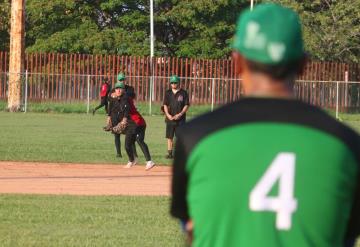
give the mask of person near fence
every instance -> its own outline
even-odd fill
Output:
[[[111,86],[109,81],[107,77],[105,77],[101,86],[100,95],[100,104],[96,107],[93,109],[92,114],[94,115],[97,110],[105,106],[105,110],[107,114],[108,112],[108,96],[111,90]]]
[[[185,123],[186,119],[186,113],[190,106],[189,101],[188,92],[180,87],[180,78],[176,75],[170,76],[170,82],[171,88],[166,91],[163,102],[163,110],[165,115],[166,129],[167,147],[168,153],[165,158],[172,159],[173,157],[173,139],[176,134],[177,128]]]
[[[144,154],[146,161],[146,170],[151,169],[155,164],[151,159],[150,153],[147,145],[144,141],[145,135],[146,125],[145,121],[134,105],[133,100],[127,96],[125,89],[125,84],[122,82],[117,82],[115,85],[115,89],[114,93],[110,96],[109,113],[109,117],[111,118],[113,135],[115,135],[115,140],[120,138],[120,133],[125,134],[125,149],[129,159],[129,161],[125,167],[126,168],[130,168],[137,163],[137,161],[134,155],[133,148],[136,140],[141,148]],[[115,131],[115,127],[119,124],[126,126],[120,131]]]
[[[145,138],[146,124],[145,120],[142,116],[137,110],[135,106],[134,101],[135,93],[131,98],[126,90],[126,93],[128,96],[129,103],[130,109],[129,115],[131,119],[135,122],[136,126],[136,131],[134,136],[132,136],[131,142],[134,150],[135,146],[135,141],[137,142],[141,149],[144,155],[146,160],[146,165],[144,169],[149,170],[155,166],[155,163],[152,161],[148,146],[145,142],[144,140]],[[129,168],[136,164],[136,160],[135,158],[135,162],[130,162],[127,164],[127,168]],[[125,86],[125,91],[126,89],[126,84]]]
[[[122,157],[121,148],[121,143],[120,134],[115,134],[115,148],[117,153],[116,156],[121,158]],[[135,95],[136,96],[134,88],[132,86],[125,84],[125,90],[126,94],[128,97],[129,98],[135,99]],[[106,121],[106,125],[103,129],[106,131],[111,131],[113,126],[113,124],[110,117],[108,117]],[[117,76],[117,82],[121,82],[125,83],[126,79],[126,77],[124,73],[119,73]],[[115,88],[113,88],[110,92],[108,96],[109,98],[111,97],[115,97]],[[138,156],[136,148],[134,143],[132,148],[133,150],[134,157],[137,158]]]
[[[233,56],[236,74],[242,78],[242,85],[246,97],[188,122],[177,130],[177,138],[173,166],[171,214],[183,221],[193,246],[255,246],[315,246],[319,247],[332,246],[349,246],[360,234],[360,137],[356,132],[334,119],[321,109],[295,99],[293,89],[295,78],[303,69],[306,62],[299,18],[295,12],[276,4],[259,4],[252,11],[247,10],[240,15],[233,44]]]

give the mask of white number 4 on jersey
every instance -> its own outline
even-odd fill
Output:
[[[249,204],[251,211],[271,211],[276,213],[276,228],[280,230],[290,230],[292,223],[292,214],[297,210],[297,200],[293,197],[294,189],[295,165],[296,157],[294,153],[290,153],[282,152],[277,155],[261,178],[257,183],[250,193]],[[268,195],[274,185],[279,179],[279,192],[276,197]]]

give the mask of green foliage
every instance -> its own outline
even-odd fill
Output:
[[[285,0],[270,1],[272,2],[276,2],[292,8],[299,13],[302,21],[305,43],[307,51],[316,59],[338,61],[353,62],[360,63],[360,1],[342,0],[338,1],[326,0],[309,0],[305,1]]]
[[[29,0],[27,3],[27,30],[30,30],[26,33],[27,51],[32,52],[36,51],[49,52],[66,52],[77,53],[100,54],[145,55],[149,53],[148,42],[148,13],[145,13],[142,1],[119,0],[97,1],[84,1],[62,0],[51,1],[35,0]]]
[[[51,196],[17,195],[0,195],[0,241],[2,247],[27,246],[115,246],[184,246],[184,239],[177,221],[169,216],[169,197],[144,197],[122,196]]]
[[[149,0],[115,0],[93,1],[55,0],[51,1],[35,0],[26,0],[26,41],[27,51],[87,53],[92,54],[111,54],[145,56],[150,54],[149,41],[150,30],[149,19]],[[249,6],[249,0],[154,0],[155,50],[156,56],[169,56],[207,58],[227,58],[230,54],[229,45],[232,39],[238,14],[245,8]],[[302,20],[306,49],[315,59],[348,62],[360,62],[360,1],[344,0],[308,0],[304,1],[296,0],[259,0],[254,3],[267,2],[276,2],[292,8],[299,13]],[[9,49],[9,24],[10,6],[8,0],[0,0],[0,50]]]
[[[230,1],[224,0],[220,1],[202,0],[170,1],[163,0],[157,1],[156,24],[156,37],[158,42],[159,50],[163,52],[167,55],[185,57],[212,58],[223,58],[229,56],[230,52],[229,43],[232,38],[237,15],[248,3],[248,1]]]

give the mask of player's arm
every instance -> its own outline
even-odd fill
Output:
[[[180,114],[180,117],[185,114],[188,110],[189,109],[189,105],[185,105],[182,110],[179,114]]]
[[[109,94],[108,98],[109,96],[108,103],[109,101],[108,106],[108,111],[107,114],[109,118],[111,115],[112,110],[113,106],[113,100]]]
[[[187,92],[184,97],[184,103],[185,103],[183,108],[175,117],[175,119],[178,119],[182,117],[188,110],[190,105],[189,102],[189,98]]]
[[[188,93],[186,91],[184,99],[185,104],[181,112],[182,114],[182,115],[186,113],[188,110],[190,106]]]
[[[173,116],[169,113],[169,100],[167,90],[164,97],[163,106],[164,113],[167,119],[172,120],[173,120]]]
[[[164,112],[166,116],[169,120],[173,120],[173,116],[169,113],[169,110],[167,105],[163,105],[164,107]]]

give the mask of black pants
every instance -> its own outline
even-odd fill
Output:
[[[105,110],[107,114],[108,112],[108,104],[107,97],[101,97],[101,101],[99,106],[98,104],[98,106],[94,108],[94,112],[104,106],[105,106]]]
[[[145,137],[146,126],[138,126],[137,129],[136,137],[136,141],[140,147],[145,157],[146,161],[150,161],[151,160],[151,156],[149,151],[148,146],[144,141]]]
[[[147,145],[144,141],[145,137],[145,134],[146,126],[137,126],[135,133],[131,132],[133,133],[126,134],[125,139],[125,148],[129,158],[129,161],[133,161],[134,159],[134,155],[132,151],[133,148],[131,147],[135,144],[135,140],[137,142],[141,149],[145,157],[146,161],[150,161],[151,160],[151,156]]]
[[[165,137],[168,139],[173,139],[176,135],[176,131],[178,127],[186,123],[185,122],[184,120],[180,121],[174,121],[166,122],[166,133]]]
[[[120,144],[121,146],[120,134],[114,134],[115,144],[115,146],[117,154],[121,156],[122,155],[121,153],[121,149]],[[138,157],[135,145],[135,143],[133,143],[132,150],[133,157]],[[125,142],[126,144],[126,139]]]

